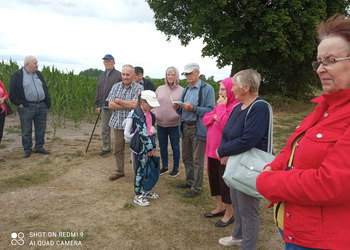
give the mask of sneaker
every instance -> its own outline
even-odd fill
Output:
[[[147,199],[142,196],[144,195],[135,195],[134,202],[135,203],[141,206],[149,206],[150,204]]]
[[[160,171],[160,175],[162,175],[169,172],[168,168],[162,168]]]
[[[147,193],[147,191],[143,193],[143,197],[147,198],[156,199],[160,196],[156,193],[151,191],[149,191]]]
[[[235,246],[233,245],[239,246],[241,245],[242,239],[238,239],[232,236],[227,237],[221,238],[220,237],[219,242],[220,244],[224,246]]]
[[[168,175],[171,177],[176,177],[179,173],[178,169],[173,169],[171,173]]]

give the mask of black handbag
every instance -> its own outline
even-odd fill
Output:
[[[13,113],[13,111],[9,103],[7,102],[9,101],[4,102],[6,103],[7,111],[7,115],[12,115]]]

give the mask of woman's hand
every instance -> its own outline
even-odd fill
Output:
[[[179,105],[173,103],[172,106],[174,110],[177,110],[179,107]]]
[[[0,98],[0,105],[4,103],[5,101],[5,96],[4,98]]]
[[[220,160],[220,162],[222,165],[226,165],[228,160],[229,156],[224,156],[226,157],[222,157]]]
[[[226,105],[227,103],[227,98],[225,98],[221,96],[220,95],[217,101],[217,105],[224,104]]]

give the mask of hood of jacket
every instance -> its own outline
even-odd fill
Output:
[[[236,100],[234,93],[232,91],[233,83],[232,78],[227,78],[225,79],[220,81],[221,84],[222,82],[224,86],[225,86],[227,98],[227,102],[226,107],[232,107],[240,101]]]
[[[174,86],[180,85],[179,84],[179,72],[177,68],[173,66],[171,66],[167,68],[165,72],[165,78],[164,80],[165,82],[169,87],[169,83],[167,81],[167,70],[170,68],[174,68],[175,70],[176,75],[175,73]]]

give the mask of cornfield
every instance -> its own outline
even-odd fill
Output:
[[[55,134],[57,129],[65,124],[66,120],[73,120],[77,128],[80,122],[85,118],[90,118],[96,113],[95,109],[96,107],[94,102],[97,83],[97,77],[75,75],[73,71],[66,73],[60,71],[53,66],[51,67],[44,66],[41,72],[48,86],[49,91],[52,103],[50,113],[52,120],[50,124],[53,129]],[[8,92],[9,90],[10,79],[12,74],[20,68],[16,62],[9,60],[8,62],[2,61],[0,63],[0,79],[4,84]],[[151,79],[156,88],[159,86],[164,84],[164,79]],[[214,88],[217,98],[219,84],[215,83],[210,83]],[[188,84],[185,80],[180,80],[179,84],[184,87]]]

